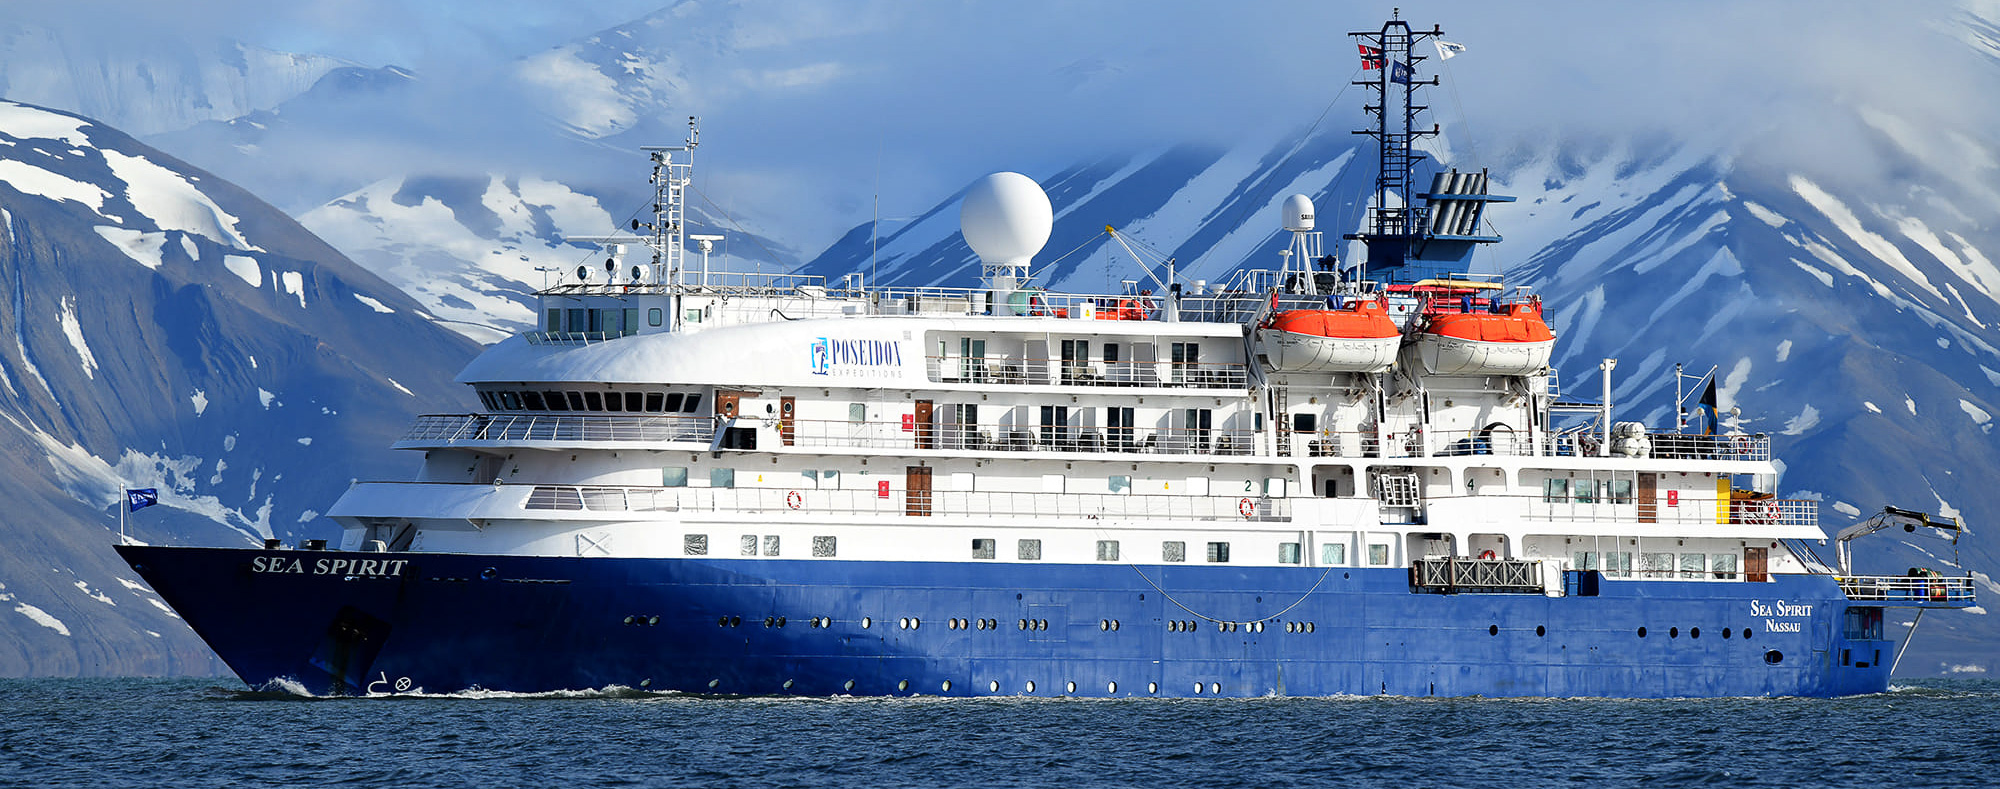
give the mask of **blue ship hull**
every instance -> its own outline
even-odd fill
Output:
[[[1564,595],[1413,592],[1407,569],[583,558],[119,546],[119,551],[251,687],[287,678],[320,695],[483,689],[527,692],[612,686],[737,695],[1327,696],[1332,695],[1619,697],[1838,696],[1884,691],[1895,646],[1875,632],[1847,633],[1849,603],[1829,576],[1778,576],[1766,583],[1657,580],[1584,584]]]

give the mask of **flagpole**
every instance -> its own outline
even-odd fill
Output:
[[[123,483],[121,481],[120,494],[120,500],[118,504],[119,517],[119,545],[126,545],[125,528],[125,517],[129,500],[129,494],[124,493]]]

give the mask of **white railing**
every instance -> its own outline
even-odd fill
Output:
[[[427,415],[419,417],[402,438],[401,443],[482,441],[499,442],[532,441],[632,441],[657,442],[680,441],[710,442],[714,433],[714,421],[708,417],[680,416],[471,415]]]
[[[1524,502],[1524,519],[1532,521],[1559,522],[1639,522],[1673,524],[1715,524],[1805,526],[1817,527],[1817,501],[1782,499],[1720,501],[1714,498],[1680,497],[1670,506],[1664,496],[1657,496],[1650,503],[1622,493],[1596,497],[1589,501],[1568,500],[1551,502],[1546,496],[1498,496],[1490,498],[1509,498]]]
[[[531,489],[525,509],[606,512],[688,511],[793,514],[803,517],[826,514],[923,517],[984,516],[1089,519],[1149,519],[1215,521],[1289,521],[1292,515],[1288,500],[1255,497],[940,491],[892,491],[747,488],[679,488],[539,485]]]
[[[1969,605],[1976,602],[1975,589],[1971,577],[1917,576],[1839,576],[1838,581],[1841,589],[1850,600],[1920,605],[1927,604],[1950,604]]]
[[[929,356],[926,361],[930,380],[942,382],[1005,385],[1063,385],[1108,387],[1239,388],[1248,386],[1247,370],[1244,364],[1200,362],[1071,360],[999,356]]]

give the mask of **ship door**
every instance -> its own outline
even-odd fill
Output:
[[[927,516],[931,515],[932,483],[932,468],[919,466],[906,468],[906,516]]]
[[[740,391],[721,390],[716,393],[715,404],[716,413],[725,419],[733,419],[739,415],[741,398],[744,393]]]
[[[792,446],[794,442],[795,397],[789,396],[780,397],[778,428],[782,444],[786,446]]]
[[[1768,572],[1768,548],[1745,548],[1745,576],[1747,582],[1766,582],[1770,580]]]
[[[915,404],[914,422],[915,444],[916,449],[934,449],[936,444],[933,423],[933,402],[929,400],[917,400]]]
[[[1637,512],[1639,523],[1657,523],[1657,473],[1639,473],[1637,483]]]

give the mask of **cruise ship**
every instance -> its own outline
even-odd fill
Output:
[[[1854,573],[1855,540],[1885,529],[1957,543],[1958,521],[1891,507],[1829,536],[1814,500],[1780,498],[1770,436],[1732,432],[1698,377],[1677,375],[1673,425],[1620,421],[1610,395],[1615,359],[1601,362],[1602,394],[1564,391],[1550,363],[1556,338],[1534,293],[1466,270],[1473,250],[1492,242],[1488,175],[1424,164],[1420,71],[1441,33],[1394,20],[1355,36],[1382,166],[1354,261],[1326,254],[1306,196],[1283,200],[1273,264],[1212,285],[1152,270],[1117,293],[1063,294],[1035,286],[1032,265],[1052,226],[1049,198],[1026,176],[999,172],[965,194],[961,231],[983,266],[978,287],[879,287],[854,274],[841,280],[709,270],[713,236],[689,235],[685,207],[698,140],[649,149],[654,218],[594,241],[606,252],[538,293],[540,325],[495,344],[458,375],[484,406],[478,413],[424,415],[394,444],[423,458],[414,479],[357,482],[330,509],[341,539],[235,548],[119,545],[120,553],[248,685],[289,684],[324,695],[626,688],[720,696],[1225,697],[1349,695],[1603,697],[1834,696],[1884,691],[1909,637],[1885,626],[1888,610],[1971,607],[1972,580],[1918,568],[1885,577]]]

